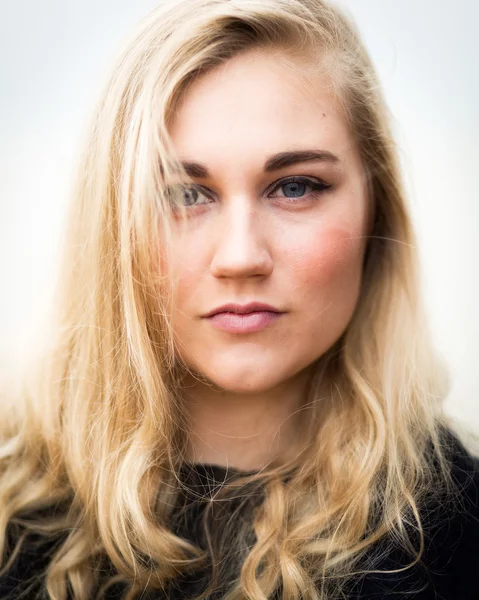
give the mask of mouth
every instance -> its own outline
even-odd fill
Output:
[[[259,310],[246,313],[239,313],[228,311],[218,312],[208,317],[208,321],[216,328],[229,333],[251,333],[263,330],[277,321],[283,314],[279,312],[266,310]]]
[[[244,305],[230,303],[217,307],[205,315],[205,317],[211,317],[217,314],[223,314],[225,313],[242,315],[260,312],[268,312],[278,314],[284,312],[271,305],[264,303],[256,302],[252,302]]]

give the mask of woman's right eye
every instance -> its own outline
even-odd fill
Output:
[[[198,198],[203,192],[198,187],[190,185],[176,185],[168,188],[167,195],[173,207],[178,206],[190,207],[199,205]]]

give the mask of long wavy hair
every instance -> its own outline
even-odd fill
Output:
[[[438,471],[445,490],[452,488],[442,427],[451,427],[442,405],[450,386],[445,363],[434,347],[421,291],[418,253],[388,113],[375,70],[351,17],[323,0],[178,0],[163,2],[142,21],[117,58],[89,125],[72,190],[56,293],[49,320],[49,342],[17,391],[4,400],[0,453],[0,546],[6,571],[25,536],[21,536],[7,561],[7,528],[13,523],[42,536],[62,536],[44,574],[48,597],[55,600],[99,598],[114,582],[124,582],[126,599],[134,599],[147,589],[167,590],[171,582],[205,567],[210,569],[210,585],[201,597],[206,598],[221,586],[225,600],[265,600],[274,594],[287,599],[317,600],[339,597],[371,548],[388,534],[410,554],[412,566],[420,559],[424,545],[419,507],[429,491],[438,487]],[[279,61],[291,56],[307,56],[309,68],[323,75],[341,104],[361,154],[372,211],[371,229],[364,261],[360,299],[345,332],[319,360],[305,401],[304,448],[295,458],[276,459],[257,472],[240,474],[221,485],[208,506],[210,517],[217,503],[240,498],[240,505],[220,527],[218,519],[204,518],[207,550],[185,539],[173,525],[183,489],[182,469],[187,461],[188,419],[182,402],[181,381],[187,367],[179,360],[171,323],[173,301],[171,278],[167,268],[171,236],[171,204],[166,187],[178,173],[189,181],[174,153],[168,130],[175,108],[188,86],[200,76],[240,53],[260,47],[277,53]],[[309,75],[295,64],[297,75]]]

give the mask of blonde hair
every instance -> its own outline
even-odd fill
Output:
[[[389,533],[411,556],[411,566],[419,560],[424,546],[419,506],[433,486],[437,462],[447,490],[451,485],[441,428],[449,425],[442,404],[448,390],[445,367],[432,343],[421,293],[415,236],[407,209],[388,113],[373,66],[350,16],[321,0],[179,0],[163,2],[144,19],[116,62],[89,129],[72,194],[57,293],[51,315],[51,343],[10,407],[2,425],[0,453],[0,552],[5,550],[9,522],[46,536],[65,533],[46,571],[46,586],[50,599],[64,600],[69,593],[82,600],[98,597],[115,581],[125,581],[127,599],[136,598],[145,588],[168,589],[168,582],[209,564],[212,573],[210,591],[227,581],[223,599],[263,600],[282,589],[282,598],[310,600],[337,598],[368,551]],[[185,462],[187,423],[181,399],[181,378],[185,368],[177,359],[170,318],[172,303],[168,274],[158,264],[158,257],[168,257],[171,232],[165,184],[178,172],[188,179],[175,158],[167,128],[180,98],[194,80],[235,55],[256,48],[309,57],[314,70],[326,75],[344,108],[368,178],[373,209],[360,298],[349,325],[339,340],[320,358],[304,409],[309,412],[302,435],[307,442],[298,459],[272,462],[258,473],[235,478],[220,487],[211,505],[240,496],[247,519],[235,518],[215,529],[208,520],[209,553],[174,533],[172,508],[182,492],[180,471]],[[105,579],[105,558],[117,569]],[[418,545],[411,538],[411,529],[418,532]]]

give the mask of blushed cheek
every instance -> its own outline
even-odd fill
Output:
[[[302,236],[290,253],[290,264],[296,276],[298,285],[308,284],[325,291],[329,288],[351,283],[359,277],[362,263],[363,247],[360,236],[347,230],[339,228],[329,228],[310,236]]]

